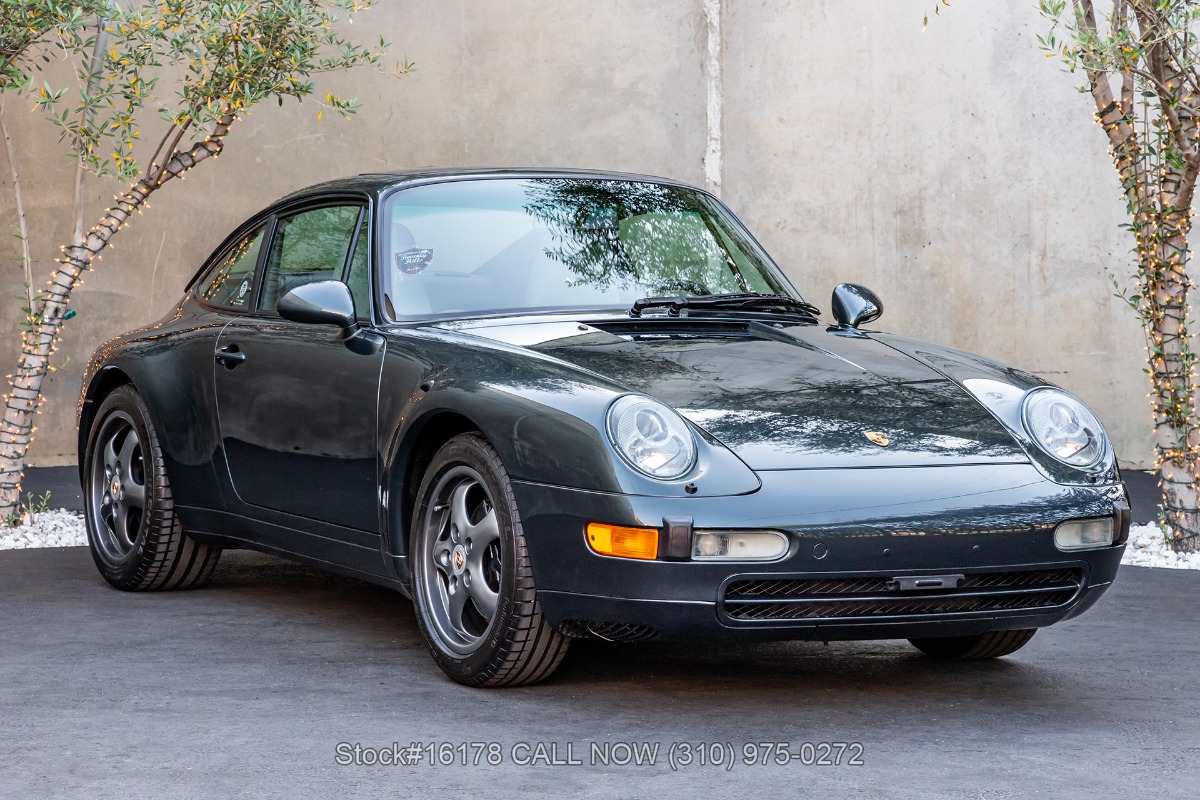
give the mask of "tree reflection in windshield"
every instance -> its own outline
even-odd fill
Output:
[[[555,243],[545,254],[568,267],[578,281],[600,289],[633,287],[650,294],[700,295],[752,291],[768,293],[782,292],[770,272],[750,260],[754,250],[733,226],[718,218],[710,201],[695,192],[660,184],[606,180],[548,179],[528,182],[526,212],[547,224]]]
[[[385,304],[393,318],[442,317],[571,308],[628,308],[637,299],[649,296],[692,296],[748,292],[796,296],[792,288],[735,219],[716,199],[685,187],[641,181],[550,177],[529,179],[458,180],[411,187],[389,196],[381,228],[383,258],[379,275]]]

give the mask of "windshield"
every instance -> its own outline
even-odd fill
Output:
[[[719,202],[693,190],[651,183],[570,178],[457,180],[412,188],[392,194],[383,210],[381,287],[384,309],[393,320],[440,316],[464,316],[554,309],[627,308],[640,297],[687,296],[749,292],[799,297],[778,270]]]

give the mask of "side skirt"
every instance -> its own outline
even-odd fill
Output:
[[[320,533],[267,522],[231,513],[196,507],[178,507],[186,532],[199,543],[226,549],[250,549],[298,562],[314,568],[339,574],[396,590],[408,596],[406,587],[382,556],[378,545],[366,546],[349,542],[337,536],[338,527],[313,522],[322,529]]]

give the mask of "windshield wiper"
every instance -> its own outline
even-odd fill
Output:
[[[725,308],[764,311],[780,308],[793,312],[797,311],[815,318],[819,316],[820,310],[811,304],[789,296],[748,292],[688,297],[649,297],[636,300],[628,313],[633,317],[640,317],[644,309],[665,307],[669,316],[679,316],[682,310],[689,308],[704,309],[716,309]]]

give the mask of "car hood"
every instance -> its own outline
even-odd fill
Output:
[[[482,322],[463,331],[517,345],[568,363],[665,402],[735,452],[751,468],[759,470],[860,466],[934,465],[1028,461],[1027,456],[1002,424],[956,383],[918,361],[869,336],[837,334],[820,325],[776,325],[754,321],[691,318],[599,321]]]

